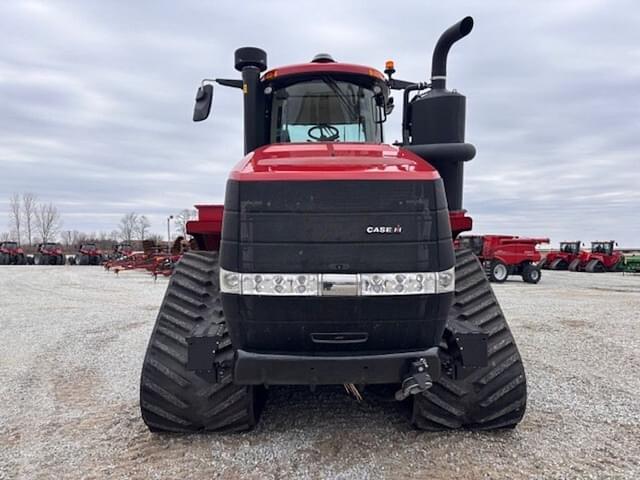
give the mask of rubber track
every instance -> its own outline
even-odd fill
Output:
[[[412,422],[417,428],[434,431],[463,428],[486,430],[515,426],[523,417],[526,406],[526,380],[522,361],[512,335],[482,267],[477,259],[469,249],[456,250],[456,288],[453,307],[448,322],[461,322],[482,328],[489,336],[488,341],[489,363],[487,367],[475,369],[467,378],[456,380],[446,374],[428,390],[414,398]]]
[[[152,431],[190,432],[197,431],[239,431],[251,429],[257,422],[258,412],[253,387],[233,385],[230,370],[224,374],[221,382],[217,383],[186,369],[187,351],[187,339],[195,327],[203,323],[224,324],[224,320],[219,293],[217,252],[187,252],[176,266],[171,278],[150,339],[143,365],[140,388],[140,403],[143,420]],[[227,333],[215,358],[229,361],[233,360],[234,351]]]

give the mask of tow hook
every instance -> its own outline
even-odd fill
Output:
[[[430,388],[433,384],[432,378],[428,372],[428,365],[425,358],[419,358],[411,362],[408,376],[402,381],[401,389],[395,393],[395,399],[398,401],[402,401],[411,395],[415,395],[423,392]]]

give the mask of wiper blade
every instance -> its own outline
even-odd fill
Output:
[[[340,88],[334,79],[328,76],[323,76],[322,79],[331,89],[345,106],[353,117],[354,120],[359,120],[359,116],[357,111],[354,106],[349,102],[348,98]]]

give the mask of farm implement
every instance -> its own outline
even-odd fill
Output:
[[[143,241],[143,251],[132,251],[128,254],[124,254],[124,250],[119,250],[119,257],[115,259],[105,261],[103,265],[105,269],[117,273],[127,270],[145,270],[152,274],[156,279],[158,275],[166,276],[170,275],[175,265],[181,257],[183,252],[184,244],[182,237],[178,237],[174,243],[169,253],[161,247],[157,246],[152,241]]]

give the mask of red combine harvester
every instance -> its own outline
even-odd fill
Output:
[[[95,243],[85,243],[80,245],[78,251],[75,256],[70,258],[70,263],[73,265],[101,265],[104,259],[103,252],[99,249],[97,247]]]
[[[65,265],[65,258],[62,247],[59,243],[51,242],[46,242],[38,244],[34,258],[34,265]]]
[[[540,268],[555,270],[567,270],[572,262],[579,257],[581,250],[581,241],[573,241],[569,242],[561,242],[559,250],[553,250],[549,251],[544,259],[539,264]]]
[[[590,251],[583,251],[569,264],[568,269],[571,271],[584,271],[590,273],[600,273],[604,272],[615,271],[624,257],[622,253],[613,249],[617,245],[615,241],[610,241],[598,241],[592,242]]]
[[[524,282],[535,284],[539,282],[541,277],[540,269],[537,264],[541,260],[541,255],[536,249],[537,244],[549,243],[549,238],[532,238],[504,235],[482,235],[480,236],[464,236],[459,239],[460,245],[471,250],[477,256],[484,267],[488,277],[491,281],[501,283],[507,280],[509,275],[521,275]]]
[[[27,261],[23,249],[19,246],[17,242],[6,241],[1,243],[0,244],[0,265],[23,265],[27,263]]]
[[[425,431],[464,428],[487,430],[513,427],[523,418],[526,402],[526,375],[516,344],[481,264],[468,248],[454,248],[454,239],[473,225],[462,206],[463,164],[475,156],[475,148],[464,141],[466,100],[459,92],[446,90],[446,61],[451,45],[471,32],[473,21],[469,16],[445,31],[434,48],[430,83],[395,79],[393,62],[386,62],[385,74],[371,67],[337,62],[328,54],[318,54],[311,62],[267,70],[266,52],[249,46],[235,51],[235,66],[242,78],[204,81],[196,94],[195,122],[209,117],[214,83],[239,89],[244,102],[245,156],[229,174],[224,205],[198,206],[199,218],[187,225],[198,249],[185,253],[174,269],[147,348],[140,382],[140,403],[143,420],[151,430],[176,432],[249,430],[257,423],[267,385],[342,385],[355,396],[366,395],[371,385],[383,384],[392,397],[407,404],[412,425]],[[383,143],[383,125],[393,108],[391,90],[403,91],[402,147]]]

